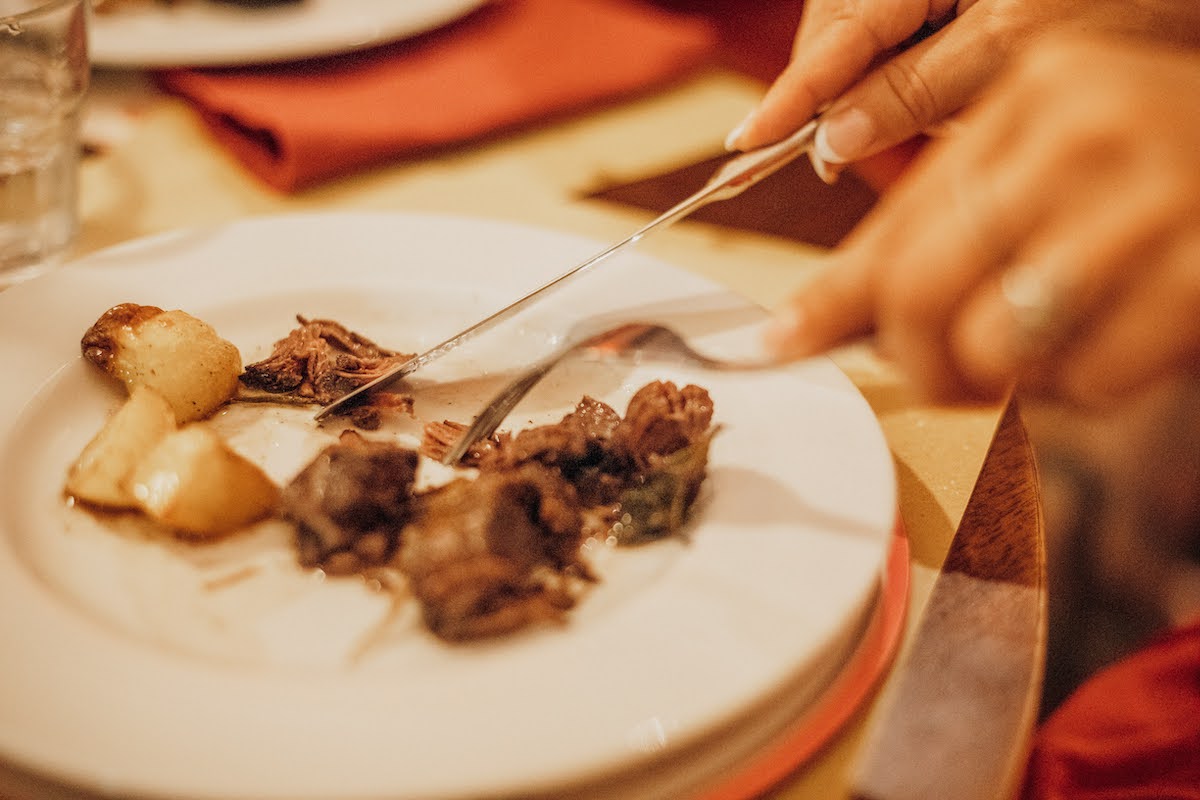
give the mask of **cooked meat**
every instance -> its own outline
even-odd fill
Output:
[[[402,527],[412,513],[412,493],[418,460],[416,452],[391,443],[370,441],[353,431],[344,432],[337,443],[324,449],[283,491],[280,513],[295,525],[299,560],[303,566],[320,567],[332,574],[345,574],[387,562],[397,549]]]
[[[631,543],[679,533],[704,480],[714,407],[705,389],[658,381],[641,388],[630,401],[624,418],[610,406],[587,395],[558,422],[513,433],[498,433],[475,445],[463,461],[477,472],[432,490],[416,491],[419,451],[347,431],[306,465],[276,498],[272,484],[269,508],[292,525],[299,563],[337,576],[385,568],[380,574],[402,572],[431,632],[451,642],[504,634],[532,624],[563,619],[586,582],[593,581],[581,544],[591,536]],[[209,368],[212,359],[191,349],[190,362],[200,366],[205,387],[220,373],[228,390],[215,403],[225,404],[240,381],[239,399],[326,405],[413,356],[388,350],[336,322],[297,316],[299,326],[275,344],[269,357],[243,368],[235,346],[216,336],[216,344],[233,356],[222,373]],[[171,386],[180,382],[166,366],[179,360],[180,342],[194,343],[199,319],[189,327],[170,317],[172,337],[146,338],[153,357],[123,357],[121,345],[132,330],[181,312],[165,312],[154,306],[123,304],[111,308],[86,333],[80,343],[86,358],[122,378],[132,390],[144,384],[128,378],[152,375]],[[412,397],[381,393],[348,411],[359,427],[377,427],[383,410],[412,411]],[[425,426],[420,452],[438,460],[468,427],[446,421]],[[172,407],[168,427],[183,419]]]
[[[447,640],[463,640],[503,634],[539,621],[556,620],[574,603],[569,580],[588,575],[579,557],[582,525],[574,490],[557,473],[533,463],[509,471],[482,473],[475,479],[459,479],[419,497],[419,511],[405,528],[396,563],[409,580],[429,629]]]
[[[440,461],[468,428],[467,424],[446,420],[439,422],[429,422],[424,427],[419,452],[432,459]],[[470,448],[460,461],[461,465],[471,467],[495,458],[491,451],[506,446],[512,436],[506,432],[498,432],[478,442]]]
[[[446,420],[439,422],[431,422],[423,425],[422,440],[418,450],[421,454],[435,460],[440,461],[467,428],[467,424]]]
[[[596,463],[603,455],[603,445],[620,419],[616,411],[601,401],[585,396],[576,407],[558,422],[524,430],[514,435],[507,432],[498,432],[472,446],[462,459],[461,464],[487,471],[510,469],[525,463],[536,462],[571,472]],[[447,420],[425,424],[420,453],[439,460],[468,428],[466,424]]]
[[[504,471],[530,462],[554,467],[575,487],[586,536],[615,535],[620,544],[636,543],[679,533],[706,474],[708,446],[712,433],[713,402],[706,389],[690,384],[681,389],[669,381],[654,381],[641,388],[630,400],[624,418],[604,403],[587,396],[559,422],[515,433],[500,432],[473,447],[462,462],[486,472]],[[448,421],[426,426],[422,453],[439,458],[468,426]]]
[[[625,473],[634,468],[646,468],[652,455],[665,455],[682,449],[706,431],[712,423],[713,403],[707,390],[689,383],[681,389],[669,381],[656,381],[643,386],[630,400],[624,418],[604,402],[586,396],[559,422],[527,429],[514,434],[499,433],[473,447],[462,463],[490,471],[510,468],[523,463],[536,462],[559,468],[567,474],[597,466],[607,473]],[[426,426],[421,452],[439,458],[468,426],[445,420]]]
[[[710,427],[713,414],[713,404],[707,390],[691,384],[679,389],[671,381],[655,381],[644,386],[631,398],[624,417],[612,432],[613,448],[620,453],[629,455],[638,466],[649,466],[651,456],[668,454],[678,451],[694,441]]]
[[[414,406],[413,399],[410,395],[404,395],[382,391],[370,395],[366,400],[351,405],[345,413],[355,427],[365,430],[375,430],[382,426],[383,412],[387,411],[412,415]]]
[[[325,320],[308,320],[298,315],[300,326],[276,343],[270,356],[261,361],[247,366],[241,378],[243,384],[251,388],[305,402],[324,405],[379,376],[385,371],[410,359],[414,355],[387,350],[336,322]]]
[[[538,462],[570,473],[601,461],[605,454],[605,444],[620,420],[619,414],[605,403],[585,395],[573,410],[556,423],[526,429],[514,435],[508,440],[497,437],[490,448],[473,448],[474,465],[485,470],[506,469],[529,462]]]
[[[425,492],[413,492],[417,453],[348,434],[309,465],[284,492],[285,513],[296,525],[302,563],[340,573],[388,563],[404,574],[430,631],[451,642],[501,635],[540,622],[560,620],[573,605],[582,581],[593,580],[580,553],[585,537],[613,535],[623,545],[679,533],[704,478],[713,407],[705,389],[656,381],[633,397],[624,419],[608,405],[587,396],[558,422],[511,434],[500,433],[474,447],[465,462],[479,472]],[[448,421],[426,425],[420,452],[438,459],[468,426]]]

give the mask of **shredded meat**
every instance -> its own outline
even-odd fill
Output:
[[[264,360],[248,365],[240,376],[244,389],[238,398],[244,401],[263,401],[325,405],[378,377],[391,368],[410,360],[414,354],[389,350],[333,321],[320,319],[310,320],[298,315],[300,326],[275,343],[271,354]],[[357,427],[370,430],[380,427],[383,412],[387,410],[412,414],[411,396],[379,392],[348,408],[345,412]]]
[[[388,369],[412,358],[413,354],[399,353],[382,347],[336,322],[327,320],[309,320],[297,315],[300,326],[275,343],[271,354],[266,359],[247,366],[241,378],[245,385],[271,393],[287,395],[317,404],[326,404],[379,376]]]
[[[470,428],[466,424],[449,420],[425,424],[419,451],[424,455],[435,460],[440,461],[458,440]],[[509,433],[499,432],[474,444],[463,457],[460,462],[462,466],[477,466],[494,458],[492,451],[506,446],[511,437]]]

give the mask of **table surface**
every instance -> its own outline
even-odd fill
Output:
[[[92,125],[108,141],[83,164],[81,254],[141,236],[179,227],[213,224],[258,215],[321,210],[387,210],[479,216],[537,225],[602,240],[620,239],[649,219],[649,212],[587,197],[599,185],[630,181],[715,155],[726,133],[758,99],[761,85],[718,69],[671,88],[607,109],[419,159],[399,162],[289,197],[264,187],[209,138],[193,112],[179,100],[156,94],[139,74],[100,71],[95,77]],[[1042,592],[1040,508],[1031,454],[1017,414],[1004,415],[1001,430],[1006,458],[989,460],[989,473],[980,473],[1002,415],[1002,406],[942,409],[917,403],[897,375],[862,345],[833,353],[834,360],[857,385],[877,415],[896,462],[901,513],[910,541],[910,604],[899,658],[904,658],[977,481],[996,487],[971,516],[994,519],[992,542],[978,547],[1023,552],[1034,566],[1033,584]],[[716,281],[770,309],[823,263],[823,249],[774,236],[685,221],[639,244],[648,253]],[[851,775],[876,711],[873,701],[824,750],[769,795],[789,800],[850,796]],[[1028,663],[1039,666],[1045,637],[1033,636],[1029,642]],[[1013,753],[1023,753],[1032,724],[1029,717],[1010,746]],[[1041,631],[1041,616],[1028,624]]]

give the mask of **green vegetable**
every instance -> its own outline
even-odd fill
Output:
[[[653,457],[649,468],[640,474],[635,484],[625,489],[620,496],[620,521],[613,525],[612,533],[621,545],[638,544],[681,533],[706,474],[710,442],[718,427],[711,427],[692,443],[670,454]]]

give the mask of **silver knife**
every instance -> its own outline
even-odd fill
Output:
[[[1045,585],[1043,535],[1036,471],[1015,402],[1010,399],[905,658],[895,668],[864,741],[852,782],[855,800],[990,800],[1013,797],[1020,781],[1026,749],[1036,718],[1045,654]]]
[[[654,229],[664,227],[688,215],[707,204],[732,198],[789,163],[811,148],[818,122],[815,118],[782,141],[734,156],[719,169],[702,188],[642,227],[625,239],[599,252],[512,303],[473,324],[442,342],[339,398],[319,411],[314,418],[321,420],[368,394],[382,389],[445,355],[467,341],[510,318],[532,302],[618,252],[632,245]]]

